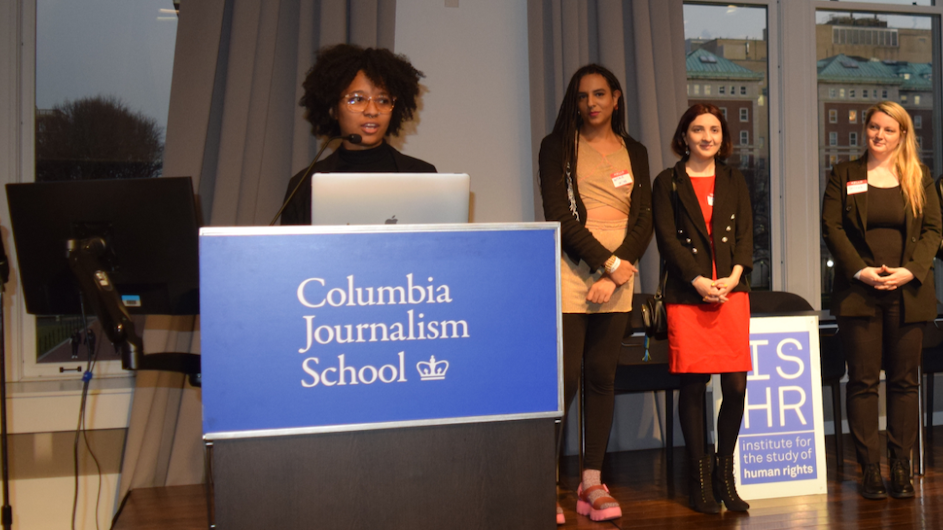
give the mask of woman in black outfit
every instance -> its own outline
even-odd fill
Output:
[[[739,171],[722,162],[733,151],[727,124],[719,108],[709,104],[694,104],[682,116],[672,141],[671,148],[681,159],[675,166],[660,173],[654,182],[653,199],[656,238],[659,251],[667,266],[667,280],[664,294],[668,319],[669,367],[672,373],[680,374],[679,413],[689,464],[689,500],[691,508],[699,512],[719,513],[721,500],[729,510],[746,511],[750,506],[738,497],[733,472],[733,456],[744,410],[747,372],[751,370],[749,338],[749,274],[752,269],[753,235],[752,212],[746,181]],[[723,401],[717,420],[718,434],[716,455],[705,452],[705,386],[714,372],[721,374]]]
[[[883,100],[868,110],[864,118],[868,148],[865,157],[836,165],[829,176],[822,207],[822,235],[835,261],[835,276],[830,311],[836,315],[848,368],[847,416],[862,474],[858,492],[866,499],[885,499],[888,492],[881,476],[878,431],[878,401],[882,358],[886,378],[887,444],[890,472],[890,496],[904,499],[915,495],[910,473],[910,454],[916,438],[918,417],[918,368],[921,361],[923,326],[937,316],[933,264],[941,239],[941,215],[928,168],[920,162],[912,121],[906,110],[896,103]]]
[[[421,160],[403,155],[384,141],[385,137],[398,134],[403,122],[411,119],[417,107],[416,99],[419,93],[419,80],[424,74],[414,68],[406,58],[381,48],[367,48],[346,44],[340,44],[320,50],[315,65],[309,70],[303,85],[305,92],[299,104],[306,108],[306,118],[312,125],[312,133],[317,136],[331,137],[356,134],[363,139],[358,145],[345,139],[339,149],[315,165],[312,172],[382,173],[391,172],[436,172],[435,167]],[[310,184],[296,194],[281,216],[281,225],[311,224],[311,210]],[[286,200],[305,174],[304,170],[291,178],[286,195]]]
[[[621,517],[621,509],[601,481],[600,473],[611,428],[614,403],[614,379],[622,337],[629,322],[636,262],[643,254],[651,238],[651,199],[648,160],[646,148],[626,134],[625,105],[620,84],[610,71],[598,65],[586,65],[572,76],[552,132],[541,143],[539,158],[539,179],[546,221],[560,221],[563,255],[561,263],[564,357],[564,384],[565,406],[575,398],[582,365],[585,376],[585,429],[586,449],[576,512],[597,521]],[[557,504],[557,523],[564,524],[564,515]]]

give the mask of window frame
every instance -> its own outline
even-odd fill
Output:
[[[33,182],[35,177],[35,120],[37,0],[11,0],[0,6],[0,21],[0,34],[8,38],[0,39],[0,60],[7,66],[9,75],[0,81],[0,149],[16,156],[0,157],[0,184]],[[85,370],[85,361],[72,361],[65,363],[38,363],[36,357],[36,318],[26,312],[12,232],[6,229],[1,234],[10,265],[11,279],[16,285],[9,287],[6,294],[7,305],[5,335],[8,358],[7,380],[15,382],[58,381],[80,380],[83,374],[74,370],[78,366]],[[95,381],[106,378],[132,380],[135,375],[122,369],[120,360],[97,361],[95,369]],[[0,222],[6,228],[11,226],[4,188],[0,200]],[[103,337],[102,347],[110,347]]]

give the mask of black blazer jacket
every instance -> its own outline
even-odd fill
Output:
[[[868,192],[847,195],[847,182],[867,180],[867,155],[856,160],[836,165],[830,174],[824,196],[822,210],[822,236],[835,261],[835,276],[831,301],[831,313],[837,316],[875,316],[875,289],[854,278],[855,273],[868,266],[882,266],[873,262],[873,253],[866,240],[868,209]],[[933,267],[933,259],[941,242],[941,215],[940,206],[928,168],[921,164],[926,202],[922,215],[914,216],[910,208],[905,206],[905,229],[902,265],[914,274],[914,279],[901,287],[905,323],[933,320],[937,315]]]
[[[586,209],[579,193],[575,168],[566,173],[563,167],[563,140],[559,135],[550,134],[542,140],[539,154],[538,174],[545,219],[549,221],[558,221],[561,225],[561,244],[564,252],[577,264],[581,259],[594,271],[602,267],[607,259],[614,254],[621,259],[633,263],[637,262],[644,253],[652,238],[652,219],[650,177],[647,148],[626,134],[623,138],[630,160],[634,181],[626,234],[622,244],[613,253],[605,247],[585,228]],[[573,195],[571,204],[568,188],[568,175]]]
[[[667,303],[696,304],[704,303],[691,282],[699,275],[710,279],[712,275],[711,239],[690,178],[686,172],[684,162],[680,161],[672,168],[666,169],[657,176],[653,188],[653,202],[656,239],[659,251],[667,266],[668,274],[664,296]],[[749,277],[753,267],[753,221],[749,193],[744,176],[736,169],[717,161],[714,189],[712,228],[717,278],[729,277],[735,265],[741,265],[744,270],[733,292],[749,292]],[[672,203],[672,179],[676,184],[680,214],[677,223]]]
[[[311,191],[309,182],[306,187],[300,190],[284,210],[281,216],[281,225],[311,225]],[[414,173],[433,173],[437,170],[433,165],[419,159],[405,155],[390,146],[397,172]],[[317,172],[324,173],[334,172],[341,161],[340,159],[339,150],[335,150],[332,154],[317,163],[312,170],[312,174]],[[285,196],[286,200],[306,171],[302,170],[291,178]]]

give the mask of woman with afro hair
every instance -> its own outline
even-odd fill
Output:
[[[314,166],[312,172],[346,172],[350,173],[395,172],[436,172],[435,166],[402,154],[385,142],[386,136],[398,134],[404,121],[411,119],[417,107],[419,80],[423,75],[403,56],[381,48],[362,48],[356,45],[340,44],[321,49],[317,56],[315,65],[309,70],[303,83],[304,94],[299,103],[306,109],[306,118],[312,125],[312,135],[330,138],[358,134],[362,142],[355,144],[346,138],[336,151]],[[310,187],[295,195],[281,216],[281,225],[311,224]],[[306,170],[294,175],[289,184],[286,199],[306,175]]]

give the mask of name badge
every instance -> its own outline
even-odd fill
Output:
[[[866,192],[868,188],[868,184],[867,180],[858,180],[856,181],[849,181],[847,184],[847,194],[850,195]]]
[[[614,186],[617,188],[633,184],[633,179],[628,170],[622,170],[611,174],[611,178]]]
[[[714,203],[714,195],[713,193],[709,193],[707,197],[707,201],[708,205],[712,207]]]

